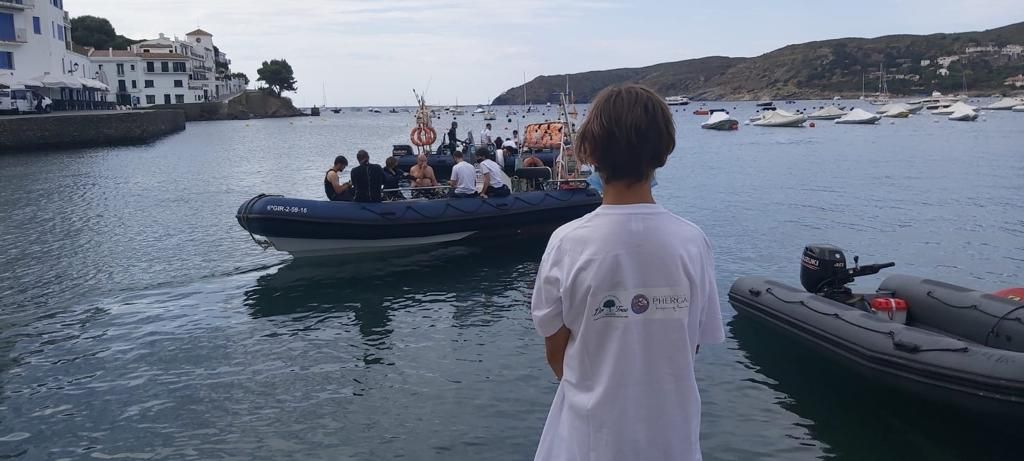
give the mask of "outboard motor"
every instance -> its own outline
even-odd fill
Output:
[[[848,302],[854,298],[852,291],[847,285],[852,282],[858,277],[875,274],[881,270],[895,265],[895,263],[876,264],[859,266],[859,257],[854,257],[855,267],[851,269],[847,267],[847,261],[843,250],[837,246],[825,244],[810,244],[805,247],[801,259],[801,284],[808,292],[826,297],[841,302]]]
[[[810,293],[819,294],[825,294],[837,291],[849,292],[845,285],[853,280],[848,275],[845,253],[837,246],[825,244],[810,244],[805,247],[801,259],[801,267],[800,278],[802,286]]]

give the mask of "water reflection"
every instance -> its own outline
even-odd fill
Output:
[[[372,257],[322,258],[301,258],[290,261],[273,272],[259,277],[254,286],[246,290],[244,302],[252,318],[275,318],[284,322],[279,334],[307,334],[338,320],[357,329],[366,351],[384,351],[392,348],[393,321],[397,313],[406,309],[446,309],[453,327],[466,328],[487,326],[508,317],[526,315],[529,294],[545,242],[518,242],[510,245],[485,245],[444,247],[405,256],[376,259]],[[388,363],[373,353],[367,353],[365,364]],[[431,313],[432,322],[439,317]],[[303,325],[296,329],[294,323]]]
[[[789,397],[775,402],[779,406],[813,422],[807,429],[819,440],[828,444],[831,457],[838,459],[891,459],[895,460],[916,459],[943,460],[978,459],[1010,459],[1016,457],[1017,450],[1014,433],[1016,426],[1008,421],[964,414],[951,407],[943,407],[890,387],[884,387],[834,361],[806,344],[761,322],[741,314],[734,317],[728,325],[743,354],[755,371],[769,379],[757,382]],[[879,450],[876,444],[883,439],[896,439],[901,443],[884,442],[886,450]],[[935,435],[951,433],[956,436],[939,437]]]

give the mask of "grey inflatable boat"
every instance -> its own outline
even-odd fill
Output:
[[[798,289],[773,280],[757,277],[739,278],[730,289],[729,300],[739,313],[764,321],[802,340],[838,362],[849,366],[884,384],[900,387],[917,395],[977,412],[1024,415],[1024,302],[934,280],[896,274],[886,278],[874,294],[855,294],[846,286],[857,277],[873,274],[894,264],[867,265],[848,268],[842,249],[829,245],[811,245],[806,248],[801,263],[801,282],[805,289]]]

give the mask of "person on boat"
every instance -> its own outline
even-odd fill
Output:
[[[383,168],[379,165],[370,163],[368,153],[364,150],[359,150],[356,156],[359,165],[352,170],[350,174],[351,181],[354,188],[354,196],[353,201],[374,203],[382,201],[382,189],[384,181],[384,177]]]
[[[493,144],[492,133],[492,125],[486,122],[484,130],[480,131],[480,141],[483,146],[487,147]]]
[[[348,165],[348,159],[342,155],[340,155],[335,158],[333,167],[327,171],[324,181],[325,192],[329,201],[352,201],[353,197],[352,182],[340,183],[340,175]]]
[[[457,138],[457,129],[458,125],[456,121],[453,121],[449,130],[447,134],[448,141],[448,145],[450,152],[454,152],[458,148],[458,143],[463,142]]]
[[[384,179],[383,184],[384,191],[383,196],[384,200],[390,201],[401,200],[405,199],[404,195],[399,191],[401,182],[408,175],[398,168],[398,161],[396,157],[390,155],[385,162],[385,166],[382,171]]]
[[[504,141],[503,140],[500,136],[499,136],[494,139],[494,145],[496,149],[500,149],[501,148]]]
[[[504,174],[500,166],[488,157],[490,153],[487,148],[481,147],[476,150],[476,158],[483,176],[483,188],[480,197],[485,198],[493,197],[497,198],[509,196],[511,192],[508,185],[504,183]]]
[[[649,185],[656,169],[663,166],[676,145],[672,114],[661,97],[641,85],[625,85],[604,89],[595,99],[577,137],[576,148],[581,160],[594,165],[604,184],[603,204],[592,213],[562,226],[552,234],[537,273],[531,304],[533,323],[544,340],[548,363],[559,383],[535,456],[536,460],[586,459],[595,461],[632,459],[701,460],[699,440],[701,406],[693,363],[700,346],[725,340],[710,241],[699,227],[656,204]]]
[[[417,157],[417,163],[410,168],[409,176],[412,180],[412,188],[431,188],[439,186],[433,168],[428,165],[426,154],[419,154]],[[422,191],[414,191],[415,195],[421,197],[430,197],[434,195],[435,190],[430,190],[426,192]]]
[[[521,142],[518,130],[513,130],[512,137],[513,141],[515,142],[517,146],[521,144]]]
[[[464,156],[462,151],[455,151],[453,158],[456,163],[453,167],[449,184],[451,188],[450,196],[454,198],[464,198],[475,197],[479,195],[476,189],[476,168],[471,164],[464,161]]]

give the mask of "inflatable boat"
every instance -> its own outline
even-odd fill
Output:
[[[236,215],[238,223],[262,246],[288,252],[295,256],[308,256],[388,251],[416,246],[484,238],[505,239],[534,235],[546,236],[562,224],[583,216],[597,208],[601,202],[600,194],[592,189],[522,191],[503,198],[460,198],[403,200],[377,203],[335,202],[291,198],[275,195],[258,195],[242,204]]]
[[[762,277],[742,277],[730,288],[729,301],[741,315],[755,318],[801,340],[837,362],[864,373],[869,378],[935,401],[954,405],[971,412],[1024,415],[1024,308],[1019,289],[1004,296],[989,294],[939,281],[904,275],[894,275],[885,279],[875,293],[855,294],[847,287],[855,278],[876,273],[894,263],[847,267],[843,250],[830,245],[811,245],[805,249],[801,263],[801,289]]]

